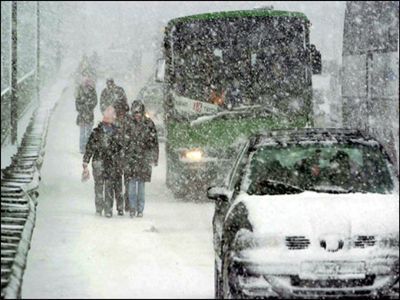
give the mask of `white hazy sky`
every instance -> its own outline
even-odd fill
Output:
[[[162,22],[166,22],[172,18],[199,13],[212,12],[227,10],[251,9],[257,6],[272,5],[275,9],[282,10],[296,11],[305,13],[312,23],[311,36],[311,42],[314,43],[321,52],[323,59],[335,59],[341,62],[341,56],[344,12],[346,3],[343,1],[282,1],[200,1],[196,2],[188,1],[173,1],[169,2],[157,1],[143,1],[129,2],[117,1],[115,2],[85,2],[86,9],[87,13],[91,18],[102,19],[101,14],[107,13],[107,17],[115,26],[115,30],[119,29],[123,26],[133,26],[127,24],[132,22],[139,24],[143,35],[140,39],[145,38],[149,34],[147,30],[154,30]]]

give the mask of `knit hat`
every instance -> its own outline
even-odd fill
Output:
[[[144,104],[139,100],[135,100],[132,102],[131,109],[132,114],[139,113],[144,114],[145,110]]]

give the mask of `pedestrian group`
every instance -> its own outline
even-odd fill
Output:
[[[83,168],[82,179],[88,179],[89,175],[88,165],[92,160],[92,171],[94,182],[96,214],[100,216],[104,213],[107,218],[113,217],[113,200],[115,197],[118,215],[124,215],[124,210],[132,216],[143,217],[143,213],[145,201],[145,182],[151,182],[152,166],[157,166],[158,162],[159,148],[156,128],[152,120],[145,115],[145,105],[139,100],[134,100],[129,108],[126,94],[123,88],[116,85],[112,78],[107,79],[106,86],[100,95],[100,109],[103,115],[102,121],[92,130],[94,122],[94,110],[97,104],[97,96],[95,88],[95,81],[88,77],[84,77],[76,92],[77,124],[80,128],[80,138],[79,142],[80,152],[83,156]]]

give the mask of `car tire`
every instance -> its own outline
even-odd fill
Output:
[[[231,277],[233,276],[237,276],[230,270],[231,258],[231,251],[226,251],[223,256],[222,269],[222,277],[221,281],[222,293],[222,298],[225,299],[246,299],[245,295],[238,290],[231,286]]]
[[[219,270],[218,269],[217,263],[218,262],[214,261],[214,284],[215,282],[214,297],[216,299],[222,299],[222,282]]]

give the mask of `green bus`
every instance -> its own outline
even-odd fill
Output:
[[[239,138],[261,130],[313,126],[312,89],[312,74],[319,74],[321,70],[321,55],[309,41],[310,22],[304,14],[298,12],[278,11],[268,8],[250,10],[208,13],[183,17],[170,20],[165,28],[163,44],[163,58],[158,60],[156,80],[163,83],[164,120],[166,129],[167,185],[174,193],[176,197],[198,194],[211,184],[222,180],[235,155]]]

